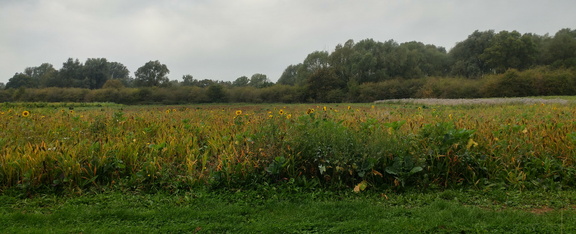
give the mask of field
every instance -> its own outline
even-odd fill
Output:
[[[444,232],[467,231],[497,231],[574,230],[574,187],[576,183],[576,104],[571,100],[557,102],[532,99],[528,101],[467,103],[453,105],[395,100],[391,102],[370,104],[224,105],[126,106],[103,103],[4,103],[0,108],[0,222],[7,232],[22,230],[45,232],[74,231],[122,232],[139,230],[180,231],[303,232],[377,231],[395,223],[401,225],[389,230]],[[55,229],[47,229],[41,224],[59,222]],[[191,223],[177,224],[182,217],[189,217]]]
[[[389,104],[269,105],[129,106],[31,103],[15,105],[6,104],[1,108],[0,117],[3,131],[0,135],[0,182],[2,191],[77,193],[111,187],[141,191],[176,191],[197,186],[215,188],[245,187],[265,183],[289,183],[304,187],[316,187],[362,191],[367,189],[400,191],[407,188],[426,189],[469,187],[481,189],[499,188],[514,189],[571,189],[576,183],[576,109],[573,103],[556,103],[460,105],[456,106],[395,103]]]

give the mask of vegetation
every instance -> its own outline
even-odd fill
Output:
[[[154,106],[126,106],[108,103],[5,103],[0,108],[0,212],[0,232],[216,232],[424,232],[574,232],[576,228],[574,205],[576,130],[574,99],[561,103],[466,104],[453,106],[401,103],[376,104],[220,105]]]
[[[79,193],[111,187],[137,191],[177,191],[206,186],[210,188],[245,188],[264,183],[292,183],[305,188],[314,187],[360,191],[389,189],[399,191],[409,188],[421,190],[446,188],[507,189],[519,190],[534,189],[555,190],[571,188],[576,184],[575,154],[576,135],[573,117],[576,113],[573,104],[542,104],[525,105],[426,106],[410,104],[352,105],[226,106],[122,107],[108,106],[96,107],[34,108],[32,104],[21,106],[5,104],[0,113],[3,130],[0,134],[0,172],[1,190],[29,194],[44,191],[60,193]]]
[[[169,68],[158,61],[151,61],[136,70],[134,79],[125,66],[117,62],[110,62],[103,58],[88,58],[84,64],[70,57],[58,71],[50,64],[44,63],[37,67],[26,68],[23,73],[16,73],[6,85],[0,85],[0,102],[12,101],[81,102],[101,101],[128,104],[162,103],[167,104],[219,102],[285,103],[320,102],[365,102],[383,99],[408,98],[463,98],[550,95],[576,95],[576,30],[562,28],[554,36],[504,31],[475,31],[449,51],[444,48],[417,42],[398,43],[392,40],[383,42],[367,39],[356,42],[350,40],[336,46],[334,51],[314,51],[307,56],[302,63],[288,66],[275,84],[264,74],[256,73],[250,77],[242,76],[233,81],[197,80],[191,75],[184,75],[181,81],[168,79]]]
[[[276,84],[260,73],[240,77],[232,82],[194,79],[192,75],[183,76],[182,81],[168,80],[168,66],[157,61],[150,61],[136,71],[133,79],[124,65],[101,58],[88,59],[85,63],[69,58],[58,71],[47,62],[14,75],[6,85],[0,84],[0,232],[122,232],[140,230],[164,232],[379,232],[383,230],[421,232],[575,232],[574,189],[576,182],[576,111],[574,98],[561,102],[534,100],[529,102],[441,105],[396,100],[403,98],[462,98],[576,95],[576,31],[563,28],[552,37],[514,32],[476,31],[448,52],[443,48],[416,42],[378,42],[370,39],[338,45],[333,52],[316,51],[308,55],[302,63],[288,66]],[[307,103],[370,102],[384,99],[395,100],[372,104],[318,104],[230,105],[225,103]],[[122,104],[170,104],[162,106],[126,106]]]
[[[419,232],[448,233],[486,232],[507,233],[570,233],[576,231],[576,213],[570,204],[574,204],[575,192],[499,192],[483,193],[476,191],[464,191],[450,190],[434,193],[366,194],[337,193],[325,191],[296,191],[287,186],[263,186],[256,190],[220,191],[209,192],[198,190],[177,194],[124,194],[109,192],[73,197],[45,196],[32,199],[19,199],[0,195],[0,233],[117,233],[150,232],[219,233],[225,232],[302,233],[314,232],[327,233],[354,233],[358,232],[393,233]]]

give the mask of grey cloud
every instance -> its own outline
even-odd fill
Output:
[[[417,41],[450,48],[475,30],[515,30],[540,34],[553,33],[562,28],[573,27],[576,17],[570,10],[576,8],[576,1],[562,0],[544,2],[533,0],[490,1],[362,0],[353,1],[335,0],[209,0],[195,1],[173,0],[163,1],[115,0],[93,1],[61,0],[39,0],[35,1],[0,1],[0,82],[6,83],[14,73],[23,71],[25,67],[37,66],[44,62],[52,63],[58,69],[68,57],[79,58],[82,62],[87,58],[102,57],[125,64],[132,72],[149,60],[159,60],[169,66],[171,79],[179,79],[186,73],[200,79],[211,79],[232,80],[243,75],[249,76],[255,73],[263,73],[276,80],[286,66],[301,62],[307,54],[317,50],[332,50],[336,45],[350,39],[359,40],[370,38],[380,41],[393,39],[398,42]]]

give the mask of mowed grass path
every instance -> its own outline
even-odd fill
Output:
[[[159,232],[182,233],[327,233],[482,233],[574,233],[576,229],[576,210],[574,206],[575,192],[518,192],[494,191],[486,193],[475,191],[449,191],[424,193],[337,194],[332,192],[308,192],[297,194],[288,192],[256,191],[227,191],[212,192],[189,192],[177,195],[156,194],[152,195],[123,194],[116,192],[73,197],[44,196],[31,199],[19,199],[11,197],[0,197],[0,232],[5,233],[154,233]]]

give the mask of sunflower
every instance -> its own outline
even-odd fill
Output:
[[[237,110],[235,113],[237,116],[240,115],[242,115],[242,110]]]
[[[22,117],[28,117],[30,114],[30,112],[28,111],[23,111],[22,113]]]
[[[314,109],[309,108],[306,113],[309,114],[310,114],[314,113]]]
[[[283,109],[280,109],[279,112],[280,115],[283,115],[285,113]]]
[[[170,109],[168,109],[164,112],[167,114],[171,113],[170,112]]]

